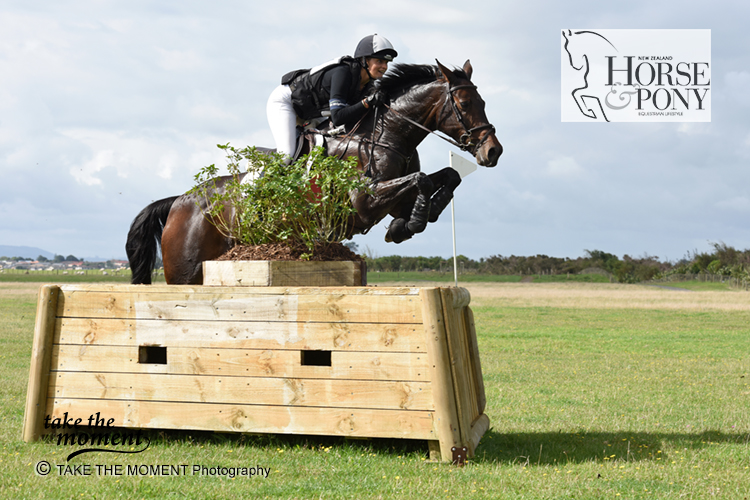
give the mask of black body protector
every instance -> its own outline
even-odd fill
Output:
[[[352,84],[346,99],[349,104],[355,102],[359,93],[358,89],[360,77],[361,64],[355,59],[348,56],[343,56],[311,69],[302,69],[289,72],[282,77],[281,83],[289,86],[292,92],[292,102],[297,116],[304,120],[309,120],[324,116],[330,116],[330,88],[325,88],[323,80],[328,70],[340,65],[345,65],[350,72]],[[367,87],[364,92],[368,91]]]

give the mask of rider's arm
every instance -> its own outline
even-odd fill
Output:
[[[352,124],[361,118],[368,111],[362,101],[358,101],[351,105],[347,103],[347,97],[350,93],[350,89],[354,84],[349,69],[344,66],[340,66],[330,70],[331,84],[329,105],[331,113],[331,119],[334,126],[339,126],[343,124]]]

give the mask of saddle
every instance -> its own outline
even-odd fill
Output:
[[[320,146],[327,150],[327,138],[336,136],[345,133],[345,126],[335,127],[334,128],[329,118],[325,117],[324,118],[307,122],[302,125],[297,125],[297,145],[291,161],[293,163],[306,154],[310,153],[314,148]],[[277,152],[277,148],[260,147],[256,147],[257,150],[264,153],[273,153]],[[253,183],[257,176],[253,175],[245,175],[241,183]]]
[[[308,121],[303,124],[297,126],[297,143],[294,154],[292,156],[292,163],[311,151],[316,147],[323,147],[325,151],[327,144],[326,138],[339,135],[345,133],[344,126],[334,127],[329,118],[325,117],[321,119]],[[278,150],[274,148],[257,147],[257,150],[267,153],[274,153]]]

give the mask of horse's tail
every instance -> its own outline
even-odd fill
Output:
[[[151,203],[138,214],[132,223],[127,237],[126,250],[132,274],[131,284],[152,284],[151,276],[154,268],[164,226],[171,208],[178,196],[174,196]]]

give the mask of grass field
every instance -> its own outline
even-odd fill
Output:
[[[609,279],[605,276],[600,274],[570,275],[532,275],[528,276],[512,275],[466,274],[462,274],[458,276],[459,284],[488,282],[489,283],[516,283],[523,282],[546,283],[558,283],[562,282],[575,283],[608,283]],[[425,272],[367,272],[368,283],[375,284],[396,281],[401,283],[406,282],[422,283],[428,281],[445,284],[454,284],[454,272],[443,273],[434,271]]]
[[[35,475],[34,466],[41,460],[64,466],[67,453],[50,442],[27,444],[20,441],[38,283],[0,283],[0,374],[2,401],[0,412],[0,498],[394,498],[405,497],[438,498],[584,499],[614,498],[689,499],[715,498],[736,500],[750,497],[750,293],[725,290],[677,290],[648,286],[601,283],[492,283],[461,281],[471,292],[492,427],[480,444],[476,458],[463,468],[428,462],[424,443],[393,440],[356,441],[334,438],[269,436],[261,437],[182,432],[153,433],[148,451],[132,456],[90,452],[71,461],[75,465],[199,464],[212,467],[270,467],[269,478],[110,476],[60,477],[56,468],[48,478]]]

